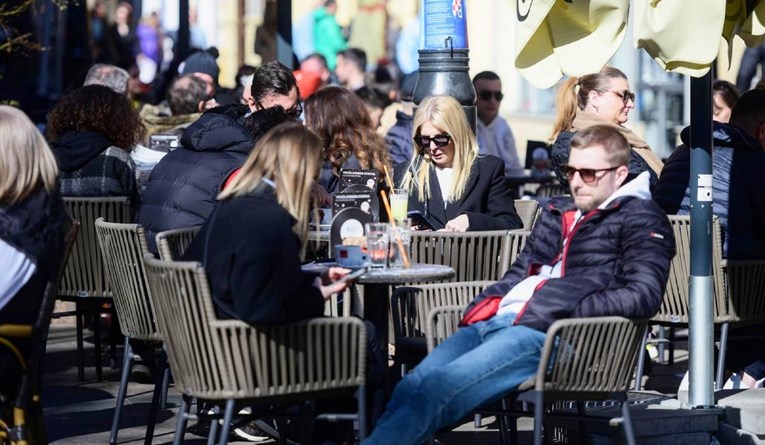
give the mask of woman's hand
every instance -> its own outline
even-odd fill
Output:
[[[335,281],[336,281],[347,275],[351,270],[340,267],[331,267],[324,272],[321,276],[323,286],[324,285],[328,285]]]
[[[322,277],[316,277],[313,283],[313,285],[319,289],[322,294],[324,301],[326,301],[334,294],[342,292],[346,289],[350,282],[344,281],[335,281],[331,282],[327,285],[322,285]]]
[[[312,199],[316,202],[319,207],[323,207],[331,205],[332,198],[330,194],[320,184],[313,182],[311,191]]]
[[[441,231],[460,232],[466,232],[469,228],[469,219],[467,215],[463,214],[447,222],[445,226]]]

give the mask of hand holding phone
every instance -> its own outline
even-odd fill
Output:
[[[344,276],[335,282],[348,282],[354,280],[368,272],[368,268],[367,267],[363,267]]]
[[[431,223],[428,220],[419,210],[415,210],[407,212],[407,216],[412,219],[412,227],[419,227],[418,231],[419,230],[435,230]]]

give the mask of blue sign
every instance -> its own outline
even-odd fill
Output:
[[[421,47],[425,49],[467,49],[468,45],[465,0],[422,0],[421,21],[423,31],[422,35]],[[449,37],[451,41],[447,41]]]

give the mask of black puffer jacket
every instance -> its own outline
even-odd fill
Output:
[[[567,247],[563,252],[562,277],[549,279],[536,289],[525,307],[515,319],[515,323],[545,332],[555,320],[576,317],[591,317],[616,315],[634,319],[644,319],[653,316],[659,309],[668,276],[670,262],[675,253],[673,233],[665,213],[651,200],[627,196],[615,199],[602,210],[594,210],[586,214],[574,229]],[[561,250],[565,221],[572,221],[576,210],[570,198],[558,197],[550,200],[536,224],[522,252],[503,278],[476,297],[468,306],[465,312],[468,317],[480,302],[490,296],[503,296],[522,280],[534,273],[542,265],[553,265],[558,261]]]
[[[185,130],[181,139],[182,147],[173,151],[164,157],[152,171],[139,212],[138,221],[146,230],[149,249],[156,253],[155,236],[158,232],[173,229],[201,226],[217,205],[217,197],[230,174],[236,169],[241,167],[254,146],[255,142],[249,131],[241,124],[241,120],[248,110],[247,106],[233,105],[218,107],[207,112]]]
[[[713,133],[713,212],[720,220],[724,241],[724,255],[729,258],[744,259],[765,258],[765,153],[759,142],[737,127],[715,122]],[[684,144],[675,149],[665,164],[653,195],[656,202],[669,214],[686,215],[690,213],[690,150],[687,145],[690,141],[690,128],[685,128],[681,134],[681,138]]]
[[[551,149],[551,156],[554,172],[562,186],[569,187],[568,181],[560,168],[568,163],[571,140],[577,132],[564,131],[559,134]],[[650,169],[647,163],[639,154],[632,150],[630,160],[628,167],[629,173],[627,181],[628,182],[644,171],[650,172],[650,181],[651,189],[653,189],[658,179],[654,171]]]

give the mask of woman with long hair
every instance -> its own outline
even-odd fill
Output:
[[[185,254],[185,258],[202,262],[208,275],[218,315],[224,318],[236,318],[252,324],[266,325],[281,324],[322,315],[325,301],[333,294],[343,290],[347,284],[333,282],[347,273],[345,269],[333,268],[321,279],[301,271],[301,258],[304,251],[311,205],[310,197],[313,181],[322,162],[322,145],[319,138],[299,123],[290,122],[279,125],[264,135],[258,142],[237,176],[219,196],[221,203],[207,220]]]
[[[371,119],[362,100],[352,92],[344,88],[332,86],[320,89],[305,101],[305,122],[307,127],[313,131],[321,138],[324,149],[324,160],[319,178],[319,184],[329,193],[335,193],[339,184],[339,170],[344,169],[376,169],[383,178],[385,168],[390,168],[387,145],[372,125]]]
[[[145,132],[145,128],[138,114],[131,106],[126,97],[100,85],[89,85],[80,88],[63,97],[49,115],[47,133],[61,173],[60,187],[62,195],[81,197],[116,196],[127,196],[135,208],[139,200],[134,164],[129,154],[135,145],[141,141]]]
[[[618,69],[611,67],[605,67],[600,72],[567,79],[559,88],[556,102],[557,114],[549,140],[552,145],[552,159],[555,172],[562,185],[568,186],[568,182],[560,167],[567,164],[570,141],[576,132],[595,124],[611,124],[626,137],[632,148],[631,159],[629,165],[630,179],[645,171],[651,172],[651,184],[653,185],[661,171],[663,163],[652,151],[648,144],[633,132],[624,126],[628,119],[629,112],[635,108],[635,94],[630,91],[626,75]]]
[[[63,241],[62,225],[66,218],[63,203],[57,189],[58,170],[55,159],[46,142],[35,126],[23,112],[10,106],[0,105],[0,271],[0,324],[7,323],[25,324],[34,322],[39,312],[46,284],[55,276],[59,268]],[[0,344],[0,396],[17,387],[20,370],[12,352]]]
[[[431,96],[424,99],[418,108],[413,121],[413,154],[411,162],[397,167],[395,176],[399,185],[408,191],[409,197],[408,207],[410,211],[419,211],[430,223],[433,228],[459,232],[487,230],[512,229],[523,227],[515,210],[513,200],[504,177],[504,163],[498,158],[491,155],[480,156],[475,136],[470,128],[461,105],[451,96]]]

